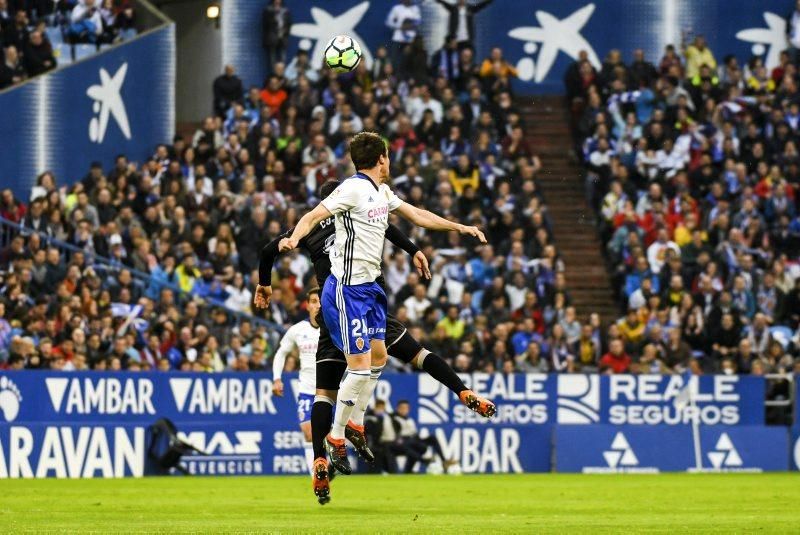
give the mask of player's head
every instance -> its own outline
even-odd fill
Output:
[[[319,192],[319,196],[322,201],[329,196],[340,184],[340,181],[335,179],[329,179],[320,186]]]
[[[316,323],[316,318],[319,312],[321,307],[320,298],[320,287],[314,287],[307,291],[308,306],[308,310],[312,323]]]
[[[395,407],[396,414],[404,417],[408,415],[410,411],[410,405],[409,401],[405,400],[399,400]]]
[[[378,176],[382,180],[389,177],[389,159],[388,148],[383,140],[378,134],[371,132],[360,132],[354,136],[350,144],[350,153],[355,169],[363,172],[374,171]]]

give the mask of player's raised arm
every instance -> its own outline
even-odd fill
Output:
[[[323,220],[333,215],[324,204],[320,202],[314,209],[307,213],[299,220],[290,237],[280,240],[279,247],[279,252],[284,252],[292,250],[296,248],[301,240],[318,224]]]
[[[448,231],[456,231],[462,234],[470,235],[479,239],[481,243],[488,243],[483,233],[476,226],[468,226],[443,218],[427,210],[421,209],[404,202],[393,211],[395,211],[416,225],[433,230]]]

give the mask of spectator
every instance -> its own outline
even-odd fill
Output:
[[[52,48],[49,43],[44,40],[41,31],[34,31],[30,33],[28,42],[24,52],[25,68],[29,76],[35,76],[56,68],[56,61],[53,55]]]
[[[261,23],[262,33],[262,42],[266,57],[267,63],[267,67],[266,71],[269,75],[273,74],[277,63],[285,63],[286,59],[286,49],[292,22],[291,12],[284,4],[283,0],[272,0],[263,10]]]
[[[624,346],[621,340],[615,339],[610,342],[609,347],[609,351],[600,359],[599,368],[601,373],[615,374],[626,373],[629,371],[632,362],[631,358],[624,350]]]
[[[103,22],[101,13],[96,4],[96,0],[80,0],[72,10],[70,17],[70,25],[67,31],[68,38],[74,43],[97,43],[100,36],[103,32]]]
[[[243,86],[239,77],[235,73],[235,68],[231,65],[226,65],[224,73],[216,78],[213,83],[214,107],[215,113],[221,117],[225,116],[233,104],[242,102],[244,95]]]
[[[0,90],[21,82],[27,78],[27,74],[22,63],[19,58],[18,49],[13,45],[9,45],[4,50],[4,62],[0,66]]]
[[[448,35],[453,36],[459,49],[473,46],[475,36],[474,27],[474,15],[489,5],[494,0],[481,0],[471,5],[465,0],[456,0],[453,3],[442,0],[435,0],[448,11]]]
[[[687,46],[684,43],[684,54],[686,58],[686,77],[691,80],[699,76],[701,67],[706,66],[712,70],[716,70],[717,63],[712,52],[707,46],[704,35],[696,35],[692,43]]]
[[[420,7],[414,4],[413,0],[400,0],[400,2],[394,5],[387,15],[386,22],[386,26],[393,30],[391,44],[389,54],[392,64],[399,65],[403,52],[407,45],[411,44],[417,35],[418,29],[422,21],[422,17]]]

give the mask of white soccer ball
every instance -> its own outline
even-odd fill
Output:
[[[328,42],[325,49],[325,62],[329,68],[338,73],[343,73],[353,71],[358,65],[362,56],[362,52],[360,46],[357,41],[346,35],[338,35]]]

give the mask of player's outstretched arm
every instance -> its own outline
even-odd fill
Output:
[[[272,293],[271,282],[271,273],[276,258],[279,254],[279,244],[281,240],[289,236],[291,231],[288,231],[283,234],[275,238],[263,247],[260,254],[258,270],[259,270],[259,278],[254,295],[253,304],[258,309],[264,309],[268,307],[270,303]]]
[[[319,223],[333,214],[320,202],[314,209],[307,213],[299,220],[290,237],[282,239],[279,244],[279,251],[284,252],[292,250],[296,248],[301,240]]]
[[[395,211],[416,225],[433,230],[448,231],[456,231],[462,234],[466,234],[478,238],[481,243],[487,243],[485,236],[477,227],[464,225],[441,217],[427,210],[421,209],[406,203],[402,203]]]

